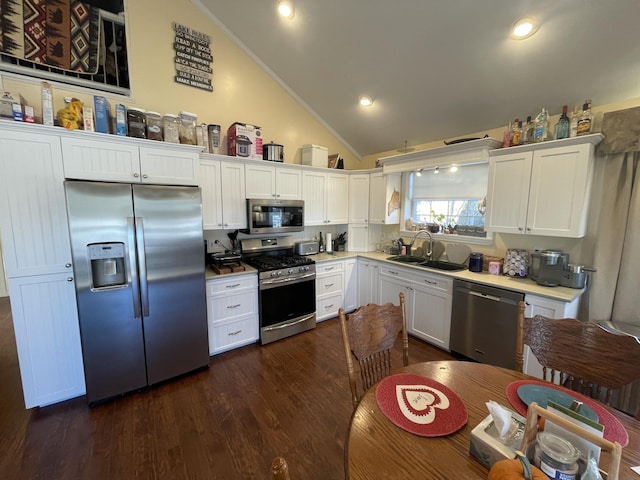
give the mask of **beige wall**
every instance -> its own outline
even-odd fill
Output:
[[[207,14],[189,0],[127,0],[127,26],[129,34],[130,73],[132,84],[132,98],[126,99],[113,95],[106,95],[113,104],[118,103],[163,113],[177,113],[182,110],[197,113],[199,122],[220,124],[224,130],[235,121],[261,125],[266,142],[273,141],[284,145],[286,163],[300,163],[300,147],[305,144],[316,144],[328,147],[329,153],[340,153],[345,159],[345,168],[354,169],[364,168],[358,158],[337,138],[278,84],[222,31]],[[175,83],[174,52],[172,47],[174,38],[173,21],[210,36],[213,56],[213,93]],[[41,109],[39,84],[38,80],[26,80],[2,74],[3,89],[20,92],[38,113]],[[91,100],[94,92],[77,89],[72,91],[54,83],[54,110],[62,108],[64,96],[75,96],[86,102]]]

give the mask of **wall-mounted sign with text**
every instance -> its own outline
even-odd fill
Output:
[[[206,35],[174,22],[173,26],[175,33],[174,49],[175,53],[175,58],[174,60],[176,72],[175,81],[178,83],[209,91],[213,91],[212,82],[212,69],[211,65],[213,61],[210,45],[210,37]]]

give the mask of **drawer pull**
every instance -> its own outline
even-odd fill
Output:
[[[334,304],[332,304],[325,306],[326,311],[327,310],[330,309],[334,307]]]
[[[229,309],[233,309],[237,308],[241,306],[241,304],[238,304],[234,305],[230,305],[225,308]]]
[[[437,285],[437,282],[431,281],[425,279],[424,282],[430,285]]]
[[[336,267],[325,267],[324,270],[325,272],[333,270]]]
[[[335,285],[333,284],[335,283],[330,283],[332,284],[325,284],[325,288],[329,288]]]
[[[393,271],[389,271],[390,274],[395,275],[399,275],[399,272]]]
[[[239,334],[243,331],[242,330],[238,330],[238,331],[228,333],[228,336],[234,336]]]
[[[237,284],[227,285],[226,284],[225,288],[235,288],[241,285],[239,284],[241,283],[235,283]]]

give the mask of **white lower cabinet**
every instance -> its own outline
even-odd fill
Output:
[[[384,265],[380,266],[379,283],[379,304],[390,302],[397,305],[399,301],[399,293],[404,292],[408,332],[412,335],[426,341],[443,349],[449,350],[452,297],[453,282],[451,278],[443,276],[414,272],[407,269]]]
[[[68,273],[53,274],[11,278],[8,282],[11,308],[19,360],[25,404],[27,408],[51,404],[85,394],[85,384],[82,354],[74,284],[72,275]]]
[[[247,274],[208,279],[206,283],[207,301],[207,311],[209,330],[209,346],[211,355],[216,354],[256,342],[259,337],[258,304],[258,285],[257,274]]]
[[[379,304],[379,270],[380,264],[376,261],[365,258],[358,258],[357,263],[358,289],[358,306],[366,305],[371,303],[374,304]]]
[[[525,317],[531,317],[537,315],[542,315],[549,318],[577,318],[579,306],[580,297],[578,297],[571,302],[565,302],[529,294],[525,295]],[[543,376],[542,367],[534,356],[529,347],[525,345],[523,369],[525,374],[540,378]]]
[[[358,279],[356,258],[352,258],[344,260],[344,296],[343,307],[346,312],[350,312],[354,310],[358,307]]]
[[[343,306],[344,294],[344,261],[329,261],[316,263],[316,315],[317,321],[325,320],[337,316],[339,308]]]

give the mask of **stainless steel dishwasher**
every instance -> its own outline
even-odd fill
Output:
[[[516,292],[460,280],[454,278],[450,346],[451,350],[477,361],[511,369],[515,369],[515,359],[517,320],[517,306],[519,301],[524,299],[524,294]]]

